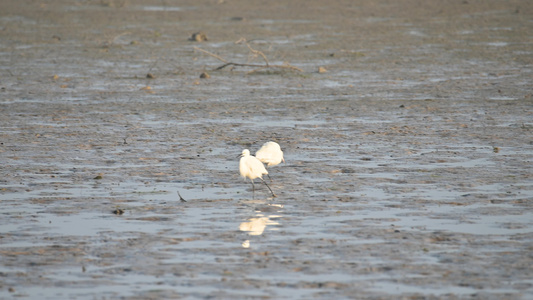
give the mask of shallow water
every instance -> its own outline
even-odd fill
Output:
[[[100,3],[6,4],[6,15],[0,16],[2,31],[0,98],[0,278],[0,298],[38,299],[78,298],[82,299],[255,298],[294,299],[530,299],[533,295],[531,246],[533,241],[531,118],[531,69],[529,23],[521,21],[531,9],[528,1],[511,10],[503,2],[442,4],[438,12],[412,1],[360,3],[350,9],[339,3],[296,5],[269,1],[267,6],[236,1],[205,5],[183,2],[178,7],[146,2],[106,1]],[[286,163],[269,169],[276,198],[258,181],[253,195],[251,184],[238,176],[238,154],[246,147],[254,153],[262,142],[275,139],[284,149]],[[231,60],[263,63],[242,44],[233,43],[243,35],[275,64],[287,62],[304,69],[304,73],[275,70],[251,73],[245,67],[212,72],[221,62],[192,48],[196,46]],[[210,41],[201,44],[187,41],[191,33],[206,30]],[[200,73],[207,70],[212,78],[198,79]],[[329,72],[317,73],[318,66],[324,66]]]

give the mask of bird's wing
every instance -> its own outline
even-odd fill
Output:
[[[268,174],[268,173],[265,167],[262,162],[258,159],[254,157],[251,161],[250,166],[253,173],[259,177],[260,177],[264,174]]]

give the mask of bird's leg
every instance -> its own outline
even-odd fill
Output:
[[[251,180],[253,192],[253,199],[255,199],[255,187],[254,182],[255,181]]]
[[[260,177],[259,177],[264,184],[265,184],[272,194],[273,197],[277,197],[273,192],[272,190],[264,180]]]
[[[273,182],[273,181],[269,175],[270,174],[267,174],[268,178],[269,178],[271,183]]]

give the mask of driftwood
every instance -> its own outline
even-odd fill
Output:
[[[224,64],[214,69],[214,71],[223,69],[228,66],[233,66],[246,67],[257,68],[249,73],[255,72],[261,69],[273,68],[294,70],[295,71],[303,72],[303,70],[297,67],[293,66],[289,64],[278,65],[274,65],[270,64],[265,54],[258,50],[252,48],[246,40],[243,38],[236,42],[236,44],[243,43],[247,46],[251,53],[253,53],[255,57],[261,56],[265,63],[266,64],[260,64],[240,63],[229,61],[215,54],[203,49],[196,47],[194,49],[204,53],[217,59],[223,62]]]

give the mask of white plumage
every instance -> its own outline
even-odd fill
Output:
[[[248,178],[252,180],[256,178],[262,178],[262,175],[268,174],[268,172],[264,166],[262,162],[255,157],[250,155],[250,151],[248,149],[244,149],[242,152],[240,161],[239,166],[240,173],[243,178]]]
[[[262,146],[255,154],[256,158],[267,165],[268,167],[277,165],[283,161],[284,163],[283,152],[279,144],[273,141],[269,141],[262,145]]]
[[[255,194],[255,188],[254,179],[259,178],[268,188],[272,194],[273,197],[277,197],[276,196],[268,185],[263,179],[262,176],[266,174],[268,175],[268,172],[263,164],[260,160],[255,157],[250,155],[250,151],[248,149],[244,149],[242,152],[239,164],[239,169],[240,173],[243,178],[249,178],[252,183],[254,196]]]

